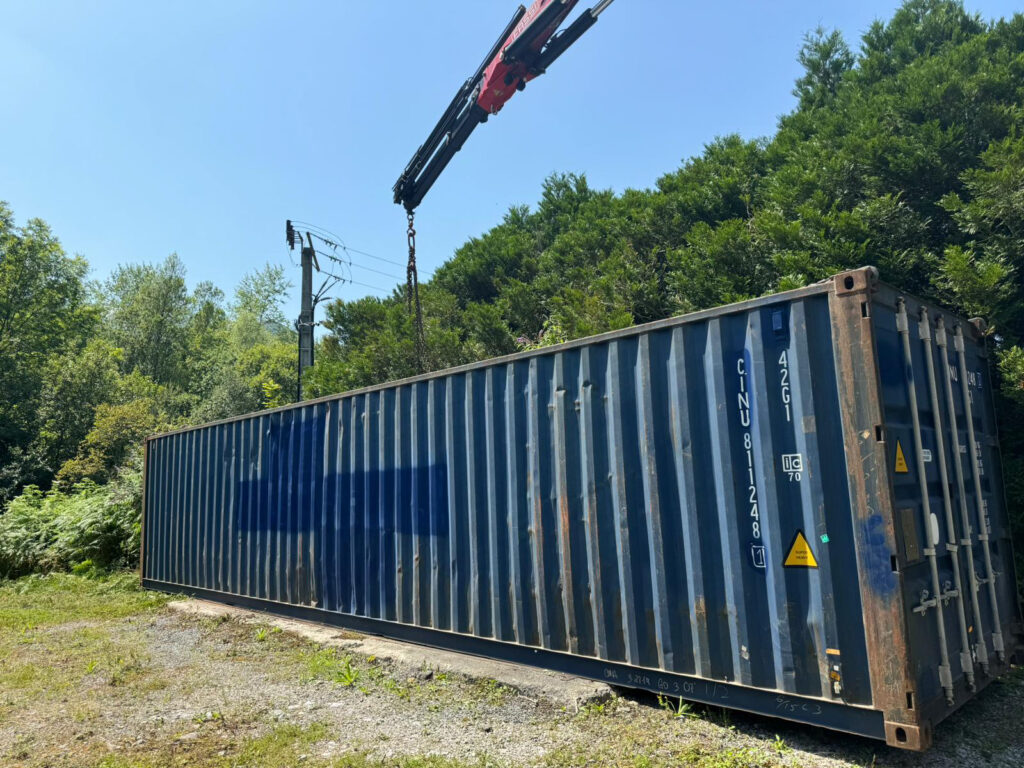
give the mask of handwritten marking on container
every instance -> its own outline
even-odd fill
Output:
[[[693,697],[699,700],[729,700],[729,688],[714,682],[683,680],[665,677],[646,670],[627,671],[621,674],[616,668],[605,668],[603,672],[603,679],[620,682],[625,680],[628,685],[636,686],[684,697]]]
[[[802,531],[798,531],[784,563],[784,567],[791,568],[818,568],[818,563],[811,549],[809,542]]]
[[[813,716],[822,715],[823,709],[820,704],[781,697],[776,698],[776,710],[788,714]]]

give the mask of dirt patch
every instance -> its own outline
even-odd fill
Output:
[[[587,682],[475,659],[482,667],[468,667],[464,657],[297,622],[280,624],[263,616],[199,610],[193,602],[185,612],[142,602],[137,613],[59,617],[49,624],[0,633],[0,765],[32,768],[47,766],[331,766],[355,768],[385,764],[410,768],[465,768],[469,766],[594,766],[739,768],[743,766],[895,766],[901,768],[924,766],[1024,765],[1024,745],[1019,735],[1019,713],[1024,707],[1024,678],[1019,674],[997,683],[938,729],[936,747],[924,756],[899,752],[871,741],[712,708],[681,708],[647,695],[603,689]]]
[[[317,644],[388,664],[395,670],[422,677],[424,673],[449,675],[470,681],[491,681],[521,696],[577,712],[586,705],[609,700],[613,693],[612,688],[605,684],[560,673],[372,636],[368,636],[315,623],[277,617],[202,600],[183,600],[169,603],[167,608],[187,615],[218,619],[223,617],[244,624],[267,627],[291,634]]]

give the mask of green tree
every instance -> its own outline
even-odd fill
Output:
[[[37,484],[46,485],[63,463],[76,455],[79,445],[92,428],[97,408],[115,398],[119,375],[118,368],[122,352],[103,339],[92,338],[82,351],[77,350],[51,357],[47,364],[37,413],[38,431],[29,451],[32,461],[33,474],[28,480]]]
[[[154,431],[159,422],[152,402],[144,399],[138,399],[119,405],[102,404],[97,407],[94,424],[82,442],[78,455],[66,462],[58,472],[57,479],[68,487],[86,480],[105,482],[128,457],[131,451],[140,449],[143,439]]]
[[[272,265],[268,263],[263,268],[249,272],[242,279],[236,289],[232,311],[237,316],[247,314],[254,317],[258,325],[275,335],[288,336],[290,327],[284,314],[282,305],[292,287],[292,282],[285,277],[284,268],[279,265]]]
[[[172,254],[160,265],[127,265],[117,268],[105,285],[107,311],[104,326],[111,341],[124,351],[124,364],[127,371],[138,370],[158,384],[183,387],[187,385],[187,369],[185,363],[187,355],[188,332],[193,312],[193,304],[185,282],[185,269],[179,258]]]
[[[27,452],[38,431],[40,402],[50,359],[66,351],[78,348],[94,327],[96,316],[87,304],[84,282],[87,266],[82,258],[67,256],[44,222],[33,218],[23,228],[15,226],[13,214],[4,203],[0,203],[0,504],[36,470]]]
[[[844,75],[852,69],[855,62],[855,58],[838,29],[827,33],[824,28],[819,26],[813,33],[806,36],[798,58],[805,71],[804,75],[797,80],[794,95],[798,97],[801,109],[808,109],[825,106],[833,100],[838,91]]]

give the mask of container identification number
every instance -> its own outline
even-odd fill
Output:
[[[749,388],[747,382],[747,369],[745,357],[740,357],[737,361],[737,371],[739,378],[738,407],[741,426],[744,428],[743,437],[743,444],[747,467],[748,484],[747,489],[751,523],[751,533],[754,541],[760,541],[762,536],[761,531],[759,502],[754,472],[754,459],[751,428],[751,414]]]

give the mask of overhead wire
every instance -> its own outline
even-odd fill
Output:
[[[322,242],[330,251],[320,248],[313,249],[317,255],[346,269],[348,274],[339,274],[330,269],[321,267],[317,270],[326,278],[324,283],[316,293],[316,303],[325,300],[325,294],[339,284],[347,284],[362,287],[388,296],[394,290],[356,280],[351,275],[352,268],[360,269],[398,281],[402,280],[397,276],[359,263],[351,257],[355,254],[397,266],[404,267],[401,263],[360,250],[348,247],[341,237],[327,229],[311,223],[293,219],[292,224],[298,229],[304,230],[314,238]],[[298,266],[291,249],[289,249],[289,259],[293,266]],[[347,255],[347,259],[337,255],[339,250]]]
[[[358,281],[352,280],[348,281],[355,285],[359,285],[359,286],[372,289],[382,293],[388,294],[392,292],[390,290],[376,286],[371,285]]]
[[[378,270],[353,262],[349,262],[348,266],[351,268],[356,268],[394,279],[400,282],[402,278],[395,276],[395,275]]]
[[[324,241],[329,245],[334,246],[348,253],[362,256],[405,269],[406,263],[384,257],[357,248],[349,247],[339,235],[327,229],[314,224],[292,218],[292,223],[310,231],[315,236]],[[432,276],[433,272],[425,271],[426,276]]]
[[[330,260],[343,265],[350,269],[354,268],[364,270],[370,272],[399,281],[403,279],[393,274],[376,269],[360,264],[356,263],[350,260],[346,261],[332,254],[324,253],[318,251],[319,254]]]

